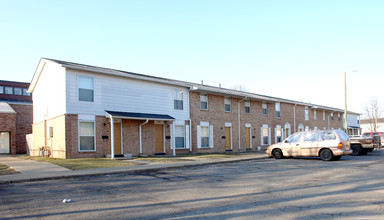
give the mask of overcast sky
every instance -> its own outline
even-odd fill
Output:
[[[231,0],[198,0],[188,1],[184,0],[88,1],[84,0],[42,1],[16,1],[0,0],[0,80],[5,80],[30,82],[40,58],[45,57],[175,79],[199,83],[203,80],[205,84],[230,88],[238,84],[246,87],[250,92],[339,108],[344,108],[344,72],[347,72],[348,110],[363,113],[363,107],[373,99],[377,98],[380,104],[384,104],[383,90],[384,72],[384,1],[354,0],[339,1],[335,0],[323,1],[307,0]]]

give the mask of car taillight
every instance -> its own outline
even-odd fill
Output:
[[[340,142],[337,147],[338,149],[342,149],[343,144]]]

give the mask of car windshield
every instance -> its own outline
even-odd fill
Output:
[[[370,136],[370,133],[367,133],[363,134],[363,137],[367,137]]]
[[[285,143],[293,143],[300,142],[300,140],[302,133],[296,133],[288,137],[285,141]]]

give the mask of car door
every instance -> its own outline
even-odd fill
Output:
[[[301,143],[300,148],[300,152],[301,156],[318,156],[318,153],[320,149],[321,133],[317,131],[310,131],[312,132],[307,132],[303,134],[302,142]]]
[[[296,156],[298,155],[300,150],[300,146],[302,134],[302,132],[298,132],[288,137],[284,142],[284,150],[285,150],[287,154],[285,155],[290,156]]]

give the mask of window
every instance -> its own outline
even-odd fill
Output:
[[[360,124],[360,119],[358,115],[357,120],[357,124]]]
[[[326,114],[324,109],[323,114],[323,120],[326,120]]]
[[[268,113],[267,107],[267,103],[262,103],[262,113],[263,115],[267,115]]]
[[[320,132],[307,132],[303,134],[303,141],[305,142],[309,142],[320,141]]]
[[[331,113],[331,118],[332,122],[334,120],[334,116],[332,111]]]
[[[296,132],[298,133],[295,133],[287,138],[285,142],[288,143],[299,143],[301,138],[302,134],[301,132]]]
[[[338,113],[338,121],[341,121],[341,115],[342,114]]]
[[[276,137],[276,143],[278,143],[282,141],[282,131],[281,126],[278,126],[275,131],[276,135],[275,133]]]
[[[78,83],[79,97],[79,101],[93,102],[94,100],[94,83],[93,78],[89,77],[82,76],[78,76]]]
[[[23,96],[30,96],[31,94],[27,92],[29,90],[25,88],[23,90]]]
[[[4,87],[2,86],[0,86],[0,94],[3,94],[4,92]]]
[[[308,107],[305,107],[305,120],[308,121],[309,119],[309,111]]]
[[[262,136],[261,140],[261,144],[264,145],[269,145],[271,141],[270,140],[270,127],[269,129],[268,125],[264,124],[262,128],[261,126],[261,136]]]
[[[250,101],[248,100],[246,101],[245,102],[245,112],[246,114],[250,114],[251,110]]]
[[[205,148],[209,147],[209,126],[201,126],[201,147]]]
[[[206,94],[200,94],[200,109],[203,110],[208,110],[208,95]]]
[[[20,88],[14,88],[14,94],[17,95],[22,95],[22,89]]]
[[[12,95],[13,93],[13,88],[11,87],[5,87],[5,94],[7,94]]]
[[[275,103],[276,117],[276,118],[280,118],[281,116],[280,107],[280,103]]]
[[[314,113],[314,120],[317,120],[317,110],[315,108]]]
[[[91,122],[79,121],[79,150],[82,151],[95,151],[95,129],[94,122]]]
[[[231,98],[229,97],[225,97],[224,101],[225,107],[225,112],[231,112]]]
[[[174,90],[174,109],[181,110],[183,110],[183,91],[181,90]]]
[[[336,139],[336,135],[331,131],[327,132],[322,132],[322,140],[334,140]]]
[[[184,149],[185,147],[185,130],[184,126],[175,126],[175,143],[176,149]]]

